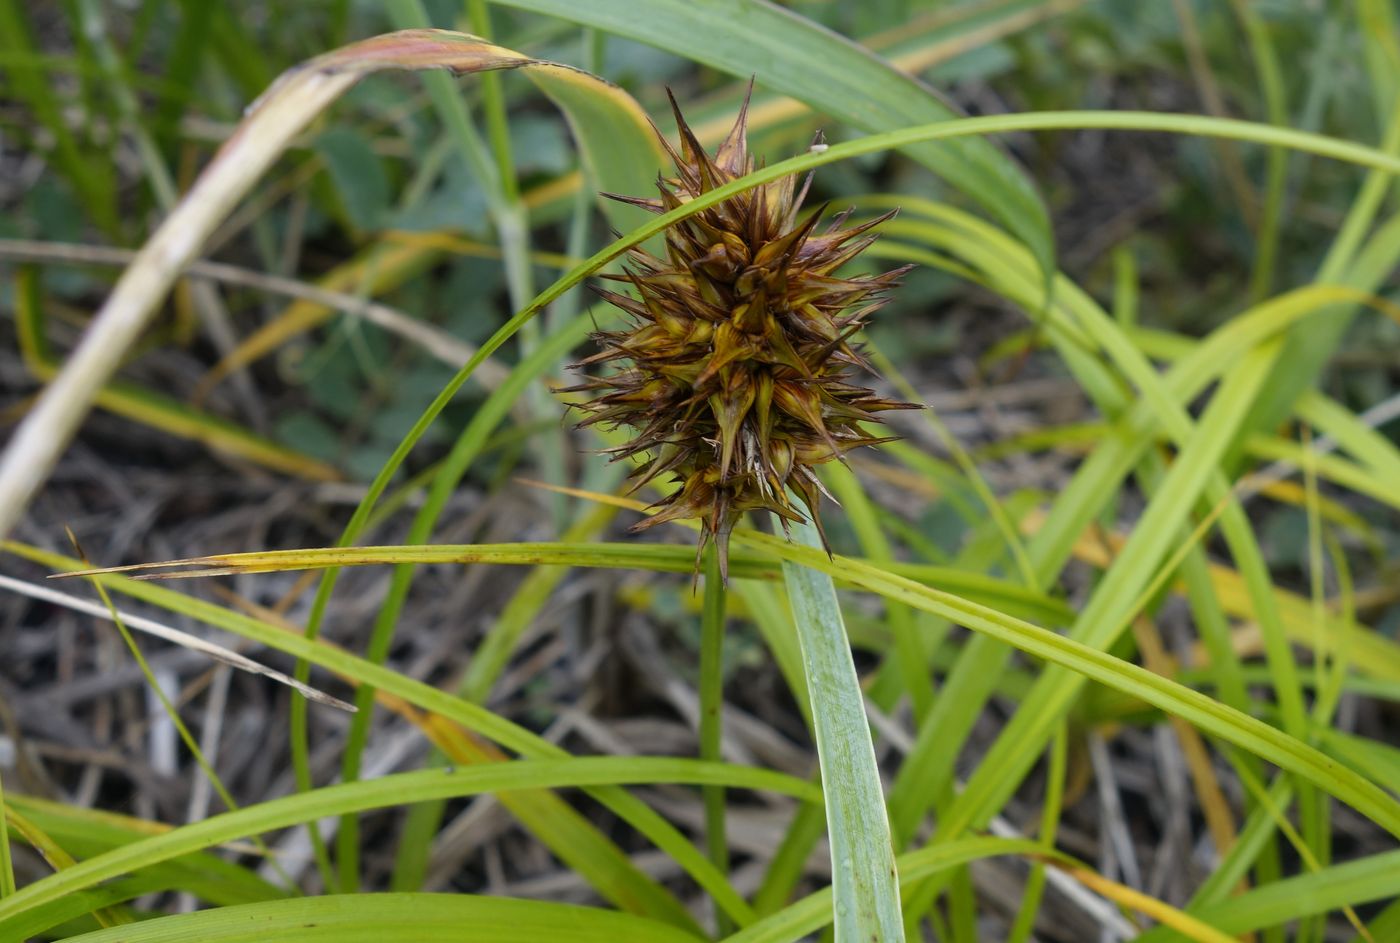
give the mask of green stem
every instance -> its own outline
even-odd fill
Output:
[[[699,735],[699,751],[701,760],[721,761],[723,686],[723,643],[725,623],[726,587],[720,573],[717,548],[712,541],[705,553],[704,599],[701,626],[699,698],[700,702]],[[725,821],[725,788],[721,785],[704,786],[702,790],[705,813],[707,850],[711,860],[722,873],[729,873],[729,859]],[[733,921],[716,905],[717,934],[722,938],[734,932]]]
[[[500,75],[493,71],[487,71],[480,75],[487,132],[498,169],[502,199],[508,203],[517,203],[521,197],[515,175]],[[492,32],[489,12],[483,0],[467,0],[468,15],[473,33],[484,39],[490,39]]]
[[[0,782],[0,899],[15,894],[16,886],[11,854],[7,815],[4,799],[3,782]]]
[[[1053,851],[1056,832],[1062,808],[1067,762],[1067,724],[1062,721],[1051,744],[1048,770],[1046,776],[1046,796],[1043,804],[1039,839],[1048,851]],[[1045,862],[1037,860],[1033,865],[1027,880],[1021,906],[1007,939],[1008,943],[1025,943],[1029,938],[1040,910],[1040,905],[1046,880]]]
[[[1250,302],[1255,303],[1267,297],[1274,280],[1280,235],[1280,227],[1288,164],[1291,155],[1284,148],[1276,146],[1268,149],[1263,204],[1256,240],[1256,254],[1250,282]],[[1257,12],[1242,0],[1231,0],[1231,6],[1245,31],[1270,123],[1277,126],[1286,126],[1288,122],[1287,105],[1279,61],[1267,26]]]

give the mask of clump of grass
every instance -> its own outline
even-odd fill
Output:
[[[15,73],[25,145],[47,191],[75,195],[86,239],[122,242],[143,212],[186,192],[138,252],[64,243],[41,194],[21,205],[25,239],[0,241],[0,256],[34,265],[131,263],[74,348],[68,323],[108,287],[90,275],[76,287],[25,267],[14,280],[15,369],[47,383],[0,462],[0,529],[18,519],[92,405],[191,445],[181,461],[243,483],[246,465],[220,470],[204,450],[305,481],[368,478],[343,530],[296,529],[300,549],[213,554],[205,534],[188,560],[98,569],[24,542],[4,546],[31,571],[85,572],[106,594],[225,631],[298,661],[290,679],[326,706],[293,701],[284,735],[260,731],[297,788],[273,797],[220,758],[228,688],[215,685],[202,721],[174,718],[192,757],[171,781],[215,783],[229,810],[175,826],[44,799],[24,727],[4,711],[7,765],[0,800],[0,939],[238,939],[251,924],[269,938],[403,939],[800,941],[829,927],[845,941],[1012,939],[1319,940],[1342,933],[1377,942],[1400,936],[1395,742],[1374,716],[1400,697],[1400,648],[1387,632],[1400,448],[1377,427],[1395,414],[1387,278],[1400,260],[1400,222],[1385,202],[1400,166],[1396,16],[1385,0],[1359,0],[1352,12],[1174,5],[1170,16],[1069,3],[965,3],[902,20],[881,5],[811,10],[868,49],[779,7],[733,2],[558,0],[465,5],[473,36],[434,30],[417,0],[377,10],[261,8],[362,40],[294,65],[306,52],[222,5],[142,3],[137,20],[112,28],[95,3],[73,5],[71,50],[11,0],[0,0],[0,68]],[[1153,130],[1153,145],[1093,160],[1094,202],[1062,211],[1058,247],[1036,183],[987,136],[1087,129],[1118,148]],[[1113,52],[1213,114],[1076,110],[1082,74],[1100,75],[1104,34],[1132,38]],[[660,69],[611,35],[675,52],[674,139],[660,138],[630,92],[554,60],[574,25],[586,24],[580,60],[604,76]],[[1145,227],[1125,212],[1110,272],[1085,259],[1104,236],[1074,223],[1145,178],[1113,176],[1146,160],[1182,200]],[[471,645],[433,639],[434,665],[400,656],[431,635],[424,566],[454,566],[473,593],[442,625],[484,624]],[[542,639],[565,611],[564,638],[579,638],[588,608],[635,662],[634,684],[606,684],[612,661],[580,680],[569,646]],[[961,119],[909,73],[939,64],[1037,110]],[[177,593],[154,578],[316,571],[276,601]],[[511,816],[509,836],[455,870],[442,863],[464,831],[444,817],[488,794]],[[187,375],[189,330],[228,303],[243,341],[204,327],[226,349],[181,401],[155,384]],[[533,860],[557,862],[588,905],[423,890],[480,890],[534,875]],[[668,755],[634,755],[595,698],[637,709],[639,687]],[[230,297],[177,292],[170,331],[150,326],[208,238],[242,262],[197,267]],[[5,576],[6,588],[181,641],[164,623]],[[590,415],[568,431],[550,394],[593,333],[604,372],[563,395]],[[1021,405],[1016,381],[968,394],[960,371],[984,347],[982,380],[1025,369],[1057,408]],[[828,229],[798,213],[816,168],[852,210]],[[260,431],[257,387],[286,385],[298,422]],[[299,299],[255,330],[231,286]],[[450,70],[419,85],[374,78],[319,125],[312,121],[363,78],[386,69]],[[293,341],[311,352],[293,381],[256,365]],[[800,147],[819,122],[840,140],[770,166],[749,157]],[[215,152],[185,117],[242,120]],[[169,88],[131,73],[162,54],[188,87]],[[465,497],[476,502],[465,543],[437,543]],[[1303,89],[1278,69],[1289,58],[1333,64]],[[601,274],[617,289],[583,311],[573,290]],[[671,642],[660,655],[613,627],[635,621]],[[667,158],[659,199],[594,202],[595,192],[642,194]],[[356,253],[309,283],[295,272],[352,244]],[[574,133],[551,156],[544,98]],[[172,715],[201,689],[167,698],[154,658],[141,664]],[[394,571],[383,602],[354,569],[389,565]],[[620,235],[586,259],[596,212]],[[867,330],[882,376],[855,383]],[[199,642],[201,649],[284,681],[258,660]],[[366,637],[334,645],[363,611],[378,608]],[[107,161],[109,141],[135,141],[138,162]],[[410,319],[439,309],[470,313],[430,329]],[[785,537],[750,527],[749,511],[776,514]],[[958,412],[898,415],[898,396]],[[1180,46],[1184,68],[1132,54]],[[999,439],[997,409],[1034,424]],[[169,889],[203,908],[188,915],[152,895]],[[479,207],[479,219],[442,221],[444,205]],[[220,384],[253,365],[253,381],[223,398]],[[630,86],[661,113],[661,81]],[[488,565],[524,576],[471,586]],[[585,577],[607,568],[631,574],[621,587]],[[995,886],[968,866],[1000,858]],[[1323,235],[1295,223],[1302,215],[1337,225]],[[254,107],[221,113],[232,88]],[[511,481],[541,477],[548,501]],[[36,503],[27,533],[53,525]],[[406,820],[360,817],[408,806]]]

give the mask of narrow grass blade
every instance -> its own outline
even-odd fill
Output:
[[[388,939],[412,940],[418,943],[696,943],[701,938],[650,920],[607,910],[539,901],[465,895],[413,894],[342,895],[260,903],[159,918],[134,925],[70,937],[71,943],[165,943],[172,940],[242,943],[252,940],[302,941],[334,939],[339,943],[381,943]]]
[[[0,811],[6,818],[5,826],[10,827],[28,843],[56,872],[73,866],[76,862],[72,855],[41,828],[16,809],[5,810],[0,800]],[[132,923],[134,919],[122,908],[110,908],[95,906],[85,910],[102,928]],[[14,887],[10,886],[8,893],[14,893]]]
[[[162,709],[208,782],[228,810],[237,811],[239,806],[179,713],[175,705],[163,688],[133,636],[123,620],[107,589],[100,580],[94,578],[90,582],[108,612],[108,617],[115,626],[122,640],[136,663],[147,686],[156,697]],[[67,536],[85,562],[89,562],[72,531],[68,529]],[[252,840],[260,852],[270,857],[270,851],[259,836],[254,836]],[[295,885],[273,858],[273,865],[289,886]]]
[[[572,871],[584,877],[604,899],[619,909],[691,932],[700,933],[700,928],[683,905],[672,893],[640,869],[625,852],[580,811],[549,789],[501,791],[495,797],[518,821]],[[436,715],[428,715],[423,724],[436,746],[443,751],[451,764],[462,765],[506,762],[508,758],[494,747],[465,735],[460,728]],[[724,895],[725,904],[734,906],[737,902]]]
[[[1238,934],[1273,926],[1280,926],[1297,919],[1400,895],[1400,852],[1391,851],[1358,859],[1317,871],[1288,878],[1192,911],[1198,918],[1227,933]],[[1141,936],[1142,943],[1168,943],[1182,938],[1164,928],[1159,928]],[[1377,943],[1394,938],[1377,936]]]
[[[977,837],[936,846],[900,856],[898,862],[899,878],[906,884],[975,860],[1002,855],[1037,855],[1045,852],[1044,845],[1029,840]],[[833,920],[833,889],[828,887],[806,897],[725,940],[724,943],[795,943],[822,929]]]
[[[934,700],[933,683],[922,641],[918,636],[912,613],[907,607],[888,603],[885,613],[885,620],[894,639],[894,645],[887,657],[896,661],[898,673],[913,710],[916,722],[922,722]],[[875,516],[874,506],[860,481],[845,464],[833,463],[823,470],[823,475],[834,495],[845,510],[846,516],[856,533],[865,554],[874,561],[883,565],[893,561],[894,555],[887,538]],[[904,391],[905,398],[912,402],[917,398]]]
[[[336,567],[397,564],[456,564],[555,565],[638,569],[656,572],[692,573],[694,568],[694,551],[682,546],[613,542],[556,542],[458,545],[363,546],[220,554],[182,560],[102,568],[103,573],[137,572],[137,580],[174,579]],[[893,561],[883,566],[889,572],[955,592],[1007,612],[1053,624],[1068,623],[1073,612],[1062,602],[994,577],[953,567]],[[776,580],[781,573],[781,563],[763,548],[730,554],[731,579]],[[87,570],[51,574],[51,580],[89,575]],[[571,493],[591,495],[570,488]],[[1400,647],[1393,656],[1400,659]]]

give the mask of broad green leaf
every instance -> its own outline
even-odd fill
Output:
[[[524,74],[533,82],[560,108],[574,136],[589,177],[601,191],[639,196],[644,196],[653,188],[656,175],[668,162],[646,113],[626,91],[586,72],[552,63],[539,62],[524,69]],[[644,210],[614,200],[602,199],[600,205],[612,226],[619,231],[626,232],[644,223],[651,215]]]
[[[814,731],[822,777],[831,861],[837,943],[901,943],[905,939],[898,882],[882,788],[861,689],[831,577],[794,562],[784,562],[784,574],[810,692]],[[794,527],[798,540],[811,548],[823,545],[814,525],[805,523]]]

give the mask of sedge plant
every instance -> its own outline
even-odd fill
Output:
[[[166,618],[212,627],[263,651],[200,647],[298,691],[274,750],[285,791],[259,794],[220,756],[216,708],[173,724],[193,747],[179,778],[228,785],[226,808],[172,825],[119,800],[103,812],[42,791],[21,712],[0,753],[0,939],[229,940],[782,941],[1297,940],[1400,938],[1398,753],[1380,718],[1400,699],[1400,647],[1389,633],[1400,464],[1386,371],[1397,308],[1386,296],[1400,252],[1397,22],[1385,0],[1302,11],[1184,2],[1137,14],[1072,0],[972,0],[924,12],[789,8],[754,0],[470,0],[451,24],[414,0],[304,12],[327,37],[322,56],[260,36],[235,5],[142,3],[129,31],[86,2],[69,11],[83,38],[68,58],[44,52],[46,20],[0,0],[0,59],[44,185],[78,195],[94,246],[63,242],[38,218],[33,239],[0,239],[0,257],[25,263],[11,283],[17,370],[45,383],[0,460],[0,529],[33,518],[3,547],[19,572],[4,587],[64,607],[180,641]],[[92,408],[247,468],[312,483],[361,474],[345,526],[294,551],[200,548],[184,561],[97,569],[31,541],[46,504],[29,504]],[[1215,201],[1191,230],[1191,252],[1216,253],[1221,232],[1245,247],[1207,281],[1160,242],[1118,245],[1107,281],[1052,230],[1048,174],[1026,171],[992,138],[1067,140],[1088,129],[1115,143],[1150,130],[1191,157],[1180,186]],[[1135,54],[1200,93],[1207,114],[1076,110],[1067,61],[1119,30],[1123,68]],[[305,347],[308,386],[339,370],[362,370],[372,393],[345,412],[352,452],[315,448],[314,421],[269,428],[247,394]],[[1024,319],[986,346],[974,394],[925,367],[919,325],[953,318],[962,297]],[[492,602],[469,610],[481,633],[413,661],[437,571]],[[1025,111],[963,119],[914,75],[938,67],[940,79],[1018,76]],[[1077,414],[984,442],[1026,369],[1077,402]],[[182,398],[156,386],[140,360],[168,355],[197,329],[225,346]],[[581,594],[638,667],[640,693],[567,644],[581,635]],[[127,265],[78,342],[67,325],[90,299],[35,267]],[[671,742],[635,750],[597,701],[599,688],[629,708],[664,700]],[[288,306],[231,340],[212,284],[288,297]],[[155,580],[236,574],[239,593],[292,569],[312,572],[274,603]],[[660,84],[604,81],[656,67],[614,36],[678,55],[668,134]],[[101,586],[101,605],[33,583],[38,572],[84,573]],[[300,277],[300,251],[329,230],[344,260]],[[563,161],[540,159],[544,107],[564,115]],[[471,318],[421,325],[442,281]],[[594,677],[559,691],[550,666],[578,656]],[[577,889],[568,903],[525,893],[539,875]],[[494,814],[504,839],[454,859]],[[168,83],[138,74],[171,36]],[[173,328],[155,320],[169,291],[189,276],[205,287],[175,294]],[[1319,64],[1305,88],[1279,69],[1288,55]],[[203,154],[206,111],[228,119],[218,150]],[[1221,86],[1268,120],[1229,118]],[[66,100],[36,77],[66,70],[76,77]],[[134,141],[134,162],[111,161],[105,140]],[[427,70],[425,90],[376,73]],[[198,684],[154,710],[189,712]],[[1367,381],[1325,369],[1340,350]],[[478,206],[480,219],[443,221],[447,206]],[[357,574],[392,566],[386,592]],[[591,280],[603,299],[585,310],[576,291]],[[347,630],[369,606],[377,611],[363,638]],[[803,202],[828,187],[839,214]]]

